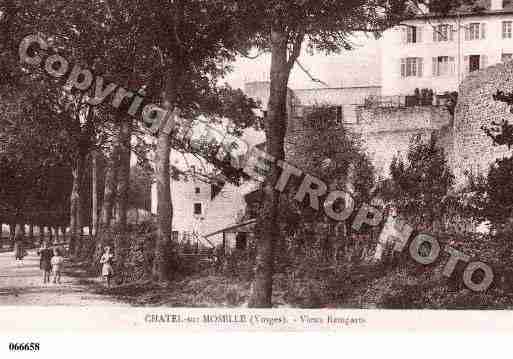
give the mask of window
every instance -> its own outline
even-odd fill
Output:
[[[405,42],[408,43],[417,43],[421,42],[421,28],[416,26],[407,26],[405,30]]]
[[[200,192],[201,192],[199,187],[197,187],[196,186],[195,191],[196,194],[200,194]]]
[[[467,56],[464,56],[465,67],[465,71],[468,72],[472,72],[477,71],[481,69],[484,69],[487,65],[487,56],[485,55],[471,55]]]
[[[404,58],[402,59],[401,60],[401,77],[422,77],[423,69],[423,59],[421,58]]]
[[[455,58],[453,57],[444,56],[440,56],[438,57],[434,57],[433,60],[433,76],[444,76],[454,74],[455,70],[454,63],[455,65]]]
[[[469,70],[470,72],[477,71],[480,69],[480,56],[478,55],[473,55],[469,56]]]
[[[444,24],[436,26],[433,29],[433,41],[436,42],[449,41],[453,41],[454,37],[454,29],[452,25]]]
[[[343,113],[342,106],[337,106],[336,109],[336,123],[338,124],[342,123],[343,117]]]
[[[179,232],[177,231],[172,231],[172,241],[176,243],[177,242],[179,241]]]
[[[476,40],[483,39],[485,38],[486,30],[486,24],[484,23],[469,23],[465,29],[465,40]]]
[[[201,215],[202,213],[202,204],[200,203],[194,203],[194,215]]]
[[[410,43],[416,43],[417,41],[417,28],[413,26],[411,26],[407,28],[407,42]]]
[[[501,57],[501,62],[505,63],[511,61],[513,58],[513,54],[511,53],[503,53]]]
[[[512,21],[503,21],[502,24],[502,38],[504,39],[508,39],[512,38]]]

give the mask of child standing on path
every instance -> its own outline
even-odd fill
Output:
[[[107,287],[110,287],[110,282],[113,275],[113,266],[112,268],[113,255],[111,251],[109,246],[105,247],[105,251],[100,260],[100,264],[102,264],[102,275],[104,279],[107,283]]]
[[[61,253],[60,249],[56,248],[54,248],[54,252],[53,250],[54,255],[51,260],[51,263],[53,275],[53,281],[54,285],[56,283],[60,284],[61,282],[61,273],[63,265],[64,259],[61,254]]]
[[[15,259],[18,267],[19,266],[23,264],[23,259],[26,254],[26,251],[24,246],[24,242],[23,235],[17,230],[14,241],[14,249]]]
[[[49,247],[48,249],[47,241],[43,242],[42,246],[38,251],[39,256],[40,254],[40,268],[43,272],[43,283],[45,284],[50,282],[50,275],[52,268],[51,259],[52,261],[53,252]]]

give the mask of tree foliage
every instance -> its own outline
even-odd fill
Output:
[[[482,130],[491,138],[495,146],[499,146],[506,145],[510,150],[513,145],[513,125],[508,120],[502,119],[500,122],[494,121],[488,126],[482,126]],[[513,93],[505,93],[502,91],[497,91],[497,93],[493,95],[494,100],[502,102],[508,104],[510,107],[508,112],[513,113],[513,107],[510,105],[513,105]]]
[[[454,183],[454,177],[447,163],[444,150],[437,145],[435,136],[431,136],[428,142],[423,142],[420,137],[416,137],[411,140],[410,147],[405,159],[398,156],[394,157],[390,167],[391,178],[382,192],[383,197],[392,202],[401,214],[420,223],[432,224],[436,220],[440,220],[451,204],[450,192]]]
[[[245,0],[232,2],[234,7],[240,11],[240,21],[249,37],[252,45],[261,51],[271,53],[270,84],[270,93],[267,118],[264,125],[267,139],[267,152],[277,161],[284,160],[284,141],[287,124],[287,88],[291,70],[300,57],[303,47],[312,52],[335,53],[353,48],[352,39],[356,32],[378,35],[385,30],[418,13],[419,5],[427,5],[428,1],[412,0],[352,0],[348,1],[326,0]],[[258,307],[271,307],[274,244],[280,241],[279,225],[278,220],[280,197],[271,189],[279,177],[279,170],[275,168],[269,172],[265,184],[263,207],[258,223],[257,268],[252,305]],[[434,6],[444,4],[445,0],[429,1]],[[461,1],[449,1],[450,5],[459,6]]]
[[[482,217],[490,221],[495,225],[502,225],[508,222],[512,217],[513,201],[512,192],[511,177],[513,169],[513,156],[499,159],[491,165],[486,178],[486,182],[479,187],[480,191],[475,194],[479,201]],[[483,126],[482,129],[492,140],[494,146],[506,146],[510,150],[513,145],[513,124],[503,118],[500,122],[494,121],[488,126]],[[509,106],[509,112],[513,114],[513,93],[506,93],[502,91],[498,91],[494,96],[494,100],[505,103]]]
[[[509,219],[513,217],[513,184],[511,180],[513,173],[513,157],[498,159],[490,168],[487,178],[487,187],[486,185],[487,200],[485,210],[485,217],[495,224],[505,224]]]

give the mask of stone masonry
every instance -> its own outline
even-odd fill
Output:
[[[499,64],[469,75],[460,85],[458,103],[456,109],[453,130],[453,150],[450,158],[454,172],[457,178],[464,178],[464,172],[469,171],[486,174],[490,164],[497,160],[512,153],[504,146],[493,146],[492,140],[485,134],[481,127],[490,125],[493,120],[499,122],[503,119],[513,122],[513,117],[506,104],[494,100],[493,95],[499,90],[506,92],[513,92],[513,61],[506,64]]]
[[[346,121],[345,117],[341,120],[347,128],[361,136],[364,146],[380,177],[387,177],[392,158],[398,155],[405,156],[413,135],[426,139],[432,134],[437,135],[439,145],[444,149],[450,166],[453,170],[458,185],[463,185],[465,181],[465,173],[469,172],[486,174],[491,163],[510,153],[504,146],[500,147],[494,146],[481,127],[502,119],[513,119],[513,115],[509,113],[507,105],[494,101],[493,96],[498,90],[513,92],[513,61],[505,64],[499,64],[468,75],[460,86],[458,103],[453,117],[444,106],[386,107],[369,107],[364,105],[364,95],[368,90],[369,96],[374,96],[379,92],[374,88],[353,88],[357,93],[353,96],[347,95],[353,89],[330,89],[310,91],[306,97],[292,90],[288,92],[294,100],[293,106],[289,103],[290,116],[286,144],[287,159],[293,162],[302,162],[294,159],[294,147],[310,138],[316,130],[303,122],[303,117],[290,109],[315,104],[328,104],[334,106],[348,106],[349,101],[354,108],[356,121]],[[264,107],[268,98],[261,95],[268,92],[268,83],[253,83],[245,88],[248,95],[261,100]],[[320,126],[319,131],[334,129]],[[340,96],[335,95],[336,90],[340,92]]]

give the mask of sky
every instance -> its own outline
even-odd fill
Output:
[[[312,56],[303,51],[299,61],[314,77],[318,78],[332,87],[342,87],[376,85],[380,85],[380,50],[379,41],[361,36],[355,39],[356,49],[351,51],[344,51],[340,54],[332,55],[316,54]],[[240,58],[233,65],[234,71],[226,77],[225,81],[235,88],[243,88],[244,83],[254,81],[269,81],[270,55],[265,53],[256,59]],[[314,83],[296,64],[290,78],[289,87],[293,89],[315,88],[324,86]]]

